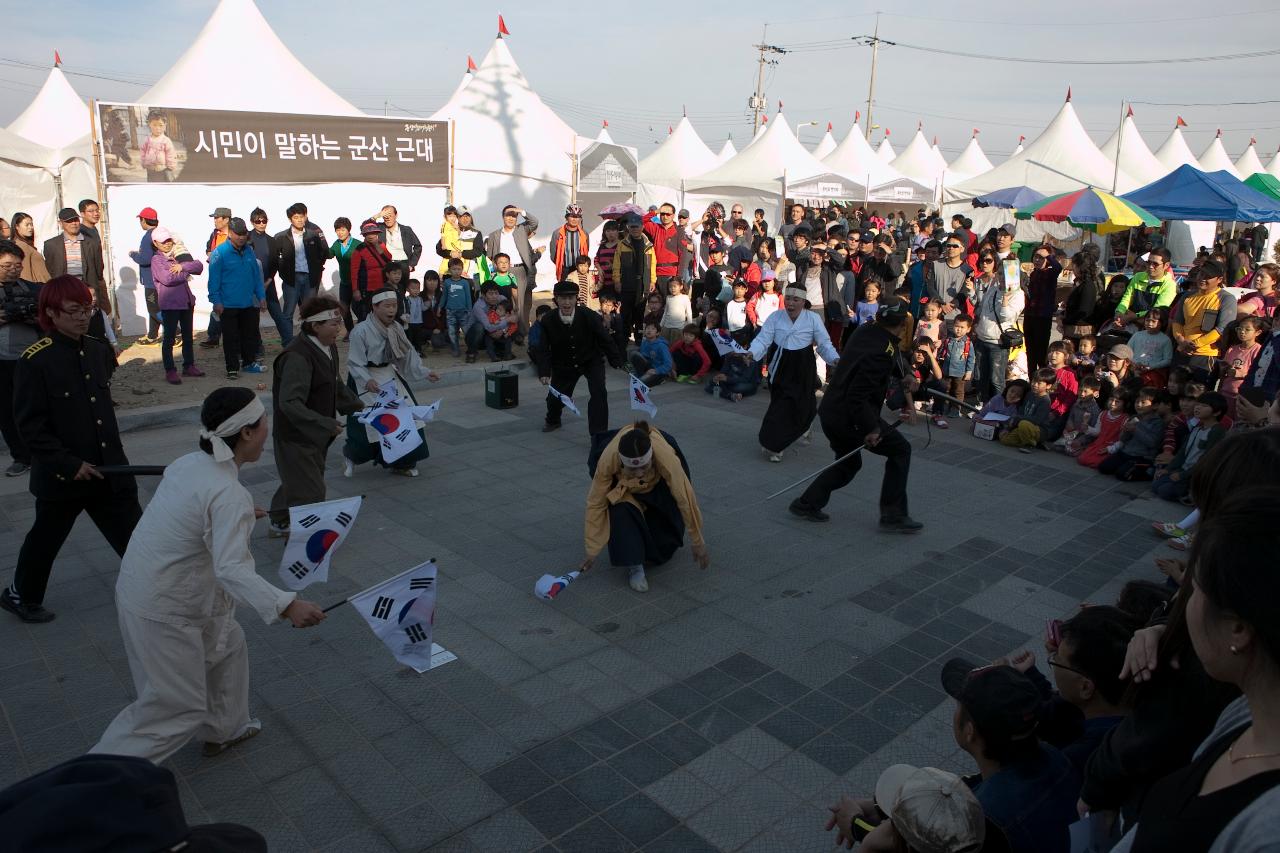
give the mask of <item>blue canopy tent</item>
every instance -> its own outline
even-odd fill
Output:
[[[1123,199],[1135,203],[1161,220],[1176,220],[1220,222],[1280,222],[1280,201],[1251,188],[1225,171],[1203,172],[1189,165],[1183,165],[1166,176],[1144,187],[1123,195]]]
[[[1009,209],[1022,208],[1039,202],[1046,198],[1045,194],[1025,186],[1003,188],[977,197],[972,202],[974,207],[993,207]]]

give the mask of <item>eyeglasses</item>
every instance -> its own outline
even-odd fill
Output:
[[[251,224],[267,224],[268,220],[264,218],[256,219],[251,220]]]
[[[954,249],[959,250],[964,248],[962,245],[949,243],[945,245],[947,249]]]
[[[994,265],[996,261],[994,258],[987,257],[980,260],[982,265]]]
[[[60,312],[74,319],[87,319],[91,317],[95,310],[92,306],[84,306],[64,311]]]
[[[1057,661],[1057,653],[1056,651],[1047,657],[1047,663],[1051,667],[1074,673],[1085,678],[1090,678],[1087,674],[1078,669],[1062,664]]]
[[[659,212],[659,216],[665,218],[669,218],[675,215],[670,212]]]
[[[1033,261],[1038,261],[1043,262],[1047,261],[1049,256],[1037,254],[1033,256]]]

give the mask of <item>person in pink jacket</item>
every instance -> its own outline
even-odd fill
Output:
[[[183,365],[182,376],[199,377],[206,375],[195,364],[194,349],[193,313],[195,298],[189,284],[189,277],[203,272],[203,264],[192,257],[182,244],[178,242],[167,228],[158,227],[152,230],[152,240],[155,247],[151,268],[163,330],[161,355],[167,382],[177,385],[182,381],[176,368],[172,352],[175,336],[181,327]]]

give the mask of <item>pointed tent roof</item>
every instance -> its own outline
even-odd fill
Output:
[[[1280,148],[1278,148],[1276,153],[1272,157],[1266,168],[1267,173],[1274,175],[1272,176],[1280,177]]]
[[[779,111],[763,133],[733,158],[686,183],[690,189],[726,186],[755,188],[776,193],[779,181],[785,173],[790,181],[796,181],[832,172],[831,168],[815,157],[798,141],[783,115]]]
[[[896,154],[889,140],[888,132],[886,131],[885,135],[876,150],[877,155],[887,164],[891,164]]]
[[[59,149],[77,142],[90,134],[92,129],[88,105],[76,92],[59,66],[55,65],[50,71],[43,85],[30,104],[7,128],[11,132],[45,147]]]
[[[1138,186],[1138,182],[1122,170],[1116,175],[1115,166],[1097,147],[1082,126],[1069,99],[1062,106],[1044,131],[1028,146],[988,172],[948,188],[946,194],[948,201],[975,197],[1001,188],[1025,185],[1047,194],[1073,191],[1087,185],[1110,190],[1114,178],[1119,192],[1125,192]]]
[[[911,179],[927,186],[936,186],[946,166],[940,155],[935,154],[919,127],[908,145],[890,164],[897,170]]]
[[[831,125],[828,123],[828,127],[823,137],[812,150],[813,155],[820,160],[824,159],[837,147],[837,143],[832,134]]]
[[[736,148],[733,144],[732,139],[727,139],[716,156],[718,163],[722,163],[726,162],[738,153]]]
[[[307,69],[290,51],[271,28],[252,0],[221,0],[202,30],[175,64],[137,101],[158,106],[249,111],[306,113],[328,115],[363,115],[358,109],[340,96]],[[214,69],[224,68],[231,57],[252,57],[254,86],[214,85],[211,75]]]
[[[1175,127],[1161,147],[1155,153],[1156,157],[1166,169],[1172,171],[1183,165],[1190,165],[1198,169],[1200,165],[1198,160],[1187,144],[1179,126],[1175,125]]]
[[[1235,164],[1237,172],[1245,178],[1249,177],[1260,172],[1265,172],[1266,170],[1256,152],[1256,139],[1251,139],[1248,147]]]
[[[1242,177],[1228,156],[1221,141],[1221,132],[1220,129],[1215,137],[1198,159],[1202,171],[1208,172],[1225,171],[1238,179]]]
[[[949,184],[959,183],[991,170],[993,165],[982,150],[978,142],[976,129],[964,150],[948,165],[946,177]]]
[[[935,155],[937,162],[944,171],[947,166],[947,162],[939,147],[937,138],[935,135],[930,149],[933,155]]]
[[[499,35],[473,75],[473,80],[431,116],[432,120],[451,120],[455,122],[458,143],[455,155],[455,169],[515,175],[569,184],[571,169],[570,157],[576,132],[540,100],[518,67],[504,39]]]
[[[1152,153],[1142,137],[1130,112],[1123,120],[1122,127],[1117,129],[1101,148],[1102,153],[1115,163],[1117,159],[1117,146],[1121,145],[1119,153],[1119,165],[1121,169],[1143,185],[1150,183],[1166,175],[1170,170]]]
[[[604,120],[600,130],[596,136],[595,141],[608,144],[615,144],[608,130],[608,124],[607,120]]]
[[[669,136],[648,156],[639,162],[639,175],[642,182],[677,188],[680,181],[706,172],[716,167],[721,161],[703,142],[687,117],[682,117]]]
[[[905,179],[904,175],[883,160],[871,147],[855,123],[846,137],[822,160],[828,169],[856,178],[861,182],[870,182],[869,187],[876,187],[890,182]]]
[[[1010,156],[1014,156],[1021,153],[1025,150],[1025,136],[1020,135],[1016,146]]]

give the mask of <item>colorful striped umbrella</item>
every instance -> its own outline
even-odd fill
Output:
[[[1113,233],[1142,225],[1158,227],[1160,220],[1136,204],[1102,191],[1091,187],[1068,193],[1051,196],[1038,203],[1030,205],[1016,212],[1016,218],[1043,221],[1066,222],[1075,227],[1103,234]]]

